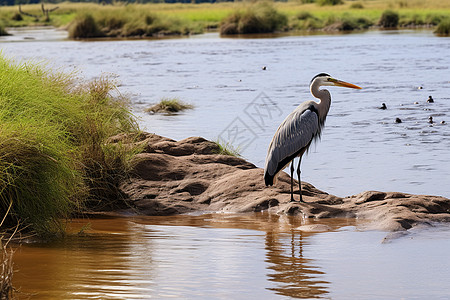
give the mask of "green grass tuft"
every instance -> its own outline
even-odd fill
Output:
[[[331,6],[340,5],[344,3],[342,0],[317,0],[316,3],[320,6]]]
[[[395,28],[398,26],[399,22],[399,15],[398,13],[391,10],[387,10],[383,12],[378,23],[382,28]]]
[[[185,103],[177,98],[163,98],[160,102],[150,107],[145,110],[146,112],[155,113],[176,113],[185,110],[194,108],[193,107],[193,105],[192,105]]]
[[[0,23],[0,36],[5,36],[10,34],[6,31],[6,30],[3,24]]]
[[[350,6],[350,9],[364,9],[364,5],[362,3],[358,2],[354,3],[353,2]]]
[[[450,36],[450,19],[446,19],[442,21],[441,21],[437,27],[434,33],[441,36]]]
[[[18,223],[23,227],[27,226],[39,233],[55,233],[63,231],[60,220],[88,205],[92,208],[92,201],[97,202],[109,197],[117,196],[116,177],[126,173],[127,157],[129,152],[106,143],[108,137],[123,132],[137,132],[137,126],[125,100],[115,89],[114,83],[104,77],[89,83],[76,83],[71,75],[54,73],[37,64],[29,63],[18,64],[0,55],[0,212],[4,215],[11,204],[11,208],[5,222],[4,226],[14,226]]]
[[[225,155],[237,157],[241,157],[240,150],[239,152],[239,147],[237,148],[235,148],[232,144],[228,142],[224,143],[219,140],[218,140],[215,142],[219,148],[216,154]]]
[[[91,14],[87,13],[83,13],[78,15],[69,26],[69,37],[73,39],[77,39],[94,38],[101,37],[105,36],[98,26],[97,22]]]
[[[242,9],[238,9],[222,21],[220,27],[220,33],[223,35],[238,34],[261,33],[270,33],[286,29],[288,22],[287,16],[277,11],[274,6],[266,2],[260,2]]]

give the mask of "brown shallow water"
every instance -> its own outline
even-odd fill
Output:
[[[437,230],[419,230],[406,236],[383,242],[387,232],[359,230],[364,228],[364,223],[353,219],[331,219],[307,222],[299,218],[256,213],[243,215],[227,214],[212,214],[163,217],[141,217],[73,220],[69,225],[71,233],[63,240],[51,242],[25,244],[18,248],[14,256],[14,285],[19,291],[18,298],[47,299],[154,299],[166,298],[187,299],[264,299],[293,298],[371,299],[430,298],[445,298],[449,293],[450,264],[447,258],[447,250],[450,245],[450,231],[445,228]],[[315,232],[299,231],[298,227],[306,224],[319,230]]]

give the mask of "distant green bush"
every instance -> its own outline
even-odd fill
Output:
[[[399,22],[399,17],[398,13],[390,10],[387,10],[383,12],[378,23],[378,25],[382,27],[383,28],[395,28],[398,26]]]
[[[254,4],[244,9],[237,10],[221,22],[220,29],[220,33],[224,35],[231,34],[239,34],[262,33],[270,33],[284,29],[287,25],[287,16],[279,12],[270,4],[266,2],[263,2]]]
[[[40,233],[61,232],[61,220],[82,207],[105,204],[101,201],[117,201],[119,197],[117,179],[127,173],[127,162],[135,150],[107,143],[108,137],[124,132],[137,132],[137,126],[129,110],[126,100],[117,93],[113,84],[110,80],[103,78],[86,83],[75,82],[71,76],[52,72],[30,62],[18,64],[0,55],[0,218],[5,220],[1,229],[18,225],[22,228],[28,228]]]
[[[426,24],[435,25],[439,25],[442,20],[446,19],[446,17],[445,15],[437,14],[427,14],[425,18],[425,22]]]
[[[323,27],[323,23],[309,12],[305,11],[302,11],[298,13],[292,18],[291,19],[290,23],[292,28],[298,30],[312,30],[319,29]]]
[[[450,34],[450,19],[446,19],[442,21],[441,21],[437,27],[434,33],[438,35],[445,36],[449,36]]]
[[[20,13],[16,12],[11,18],[11,20],[16,21],[22,21],[23,19],[22,15]]]
[[[314,17],[310,12],[304,11],[300,11],[302,12],[296,13],[298,14],[294,17],[298,20],[306,20],[311,18],[315,18]]]
[[[0,36],[5,36],[10,34],[6,31],[4,26],[2,25],[4,24],[0,24]]]
[[[362,3],[358,2],[354,3],[353,2],[350,6],[351,9],[364,9],[364,7]]]
[[[345,31],[360,30],[367,29],[374,24],[369,19],[362,17],[357,18],[351,17],[345,17],[341,22],[340,30]]]
[[[106,36],[100,29],[97,22],[92,15],[87,13],[84,13],[77,16],[72,22],[69,26],[69,37],[73,39],[93,38]]]
[[[343,1],[341,0],[317,0],[316,3],[320,6],[330,6],[339,5],[343,4]]]
[[[140,10],[141,6],[127,6],[126,8],[116,7],[110,7],[101,11],[95,11],[92,13],[79,13],[69,27],[69,37],[73,39],[81,38],[104,37],[149,37],[163,35],[183,35],[202,32],[203,28],[197,26],[193,23],[170,16],[157,15]]]

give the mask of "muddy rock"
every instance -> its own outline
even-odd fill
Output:
[[[272,213],[296,215],[307,218],[355,217],[371,220],[373,228],[393,231],[406,230],[419,224],[431,224],[450,221],[450,200],[442,197],[388,192],[369,191],[343,198],[338,197],[319,190],[310,184],[302,181],[303,198],[306,203],[290,202],[290,177],[282,171],[273,187],[265,187],[263,177],[263,170],[238,157],[220,155],[217,144],[199,137],[192,137],[178,141],[173,140],[154,134],[144,133],[132,141],[141,145],[144,151],[136,156],[133,163],[133,170],[129,179],[121,183],[120,188],[135,208],[141,213],[149,215],[165,215],[187,213],[196,211],[209,212],[247,212],[268,211]],[[125,136],[117,136],[110,139],[110,142],[132,142]],[[297,180],[295,181],[295,199],[299,200]]]

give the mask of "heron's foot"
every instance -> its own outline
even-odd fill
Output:
[[[293,198],[291,198],[290,202],[299,203],[305,203],[302,199],[301,197],[298,201]]]

